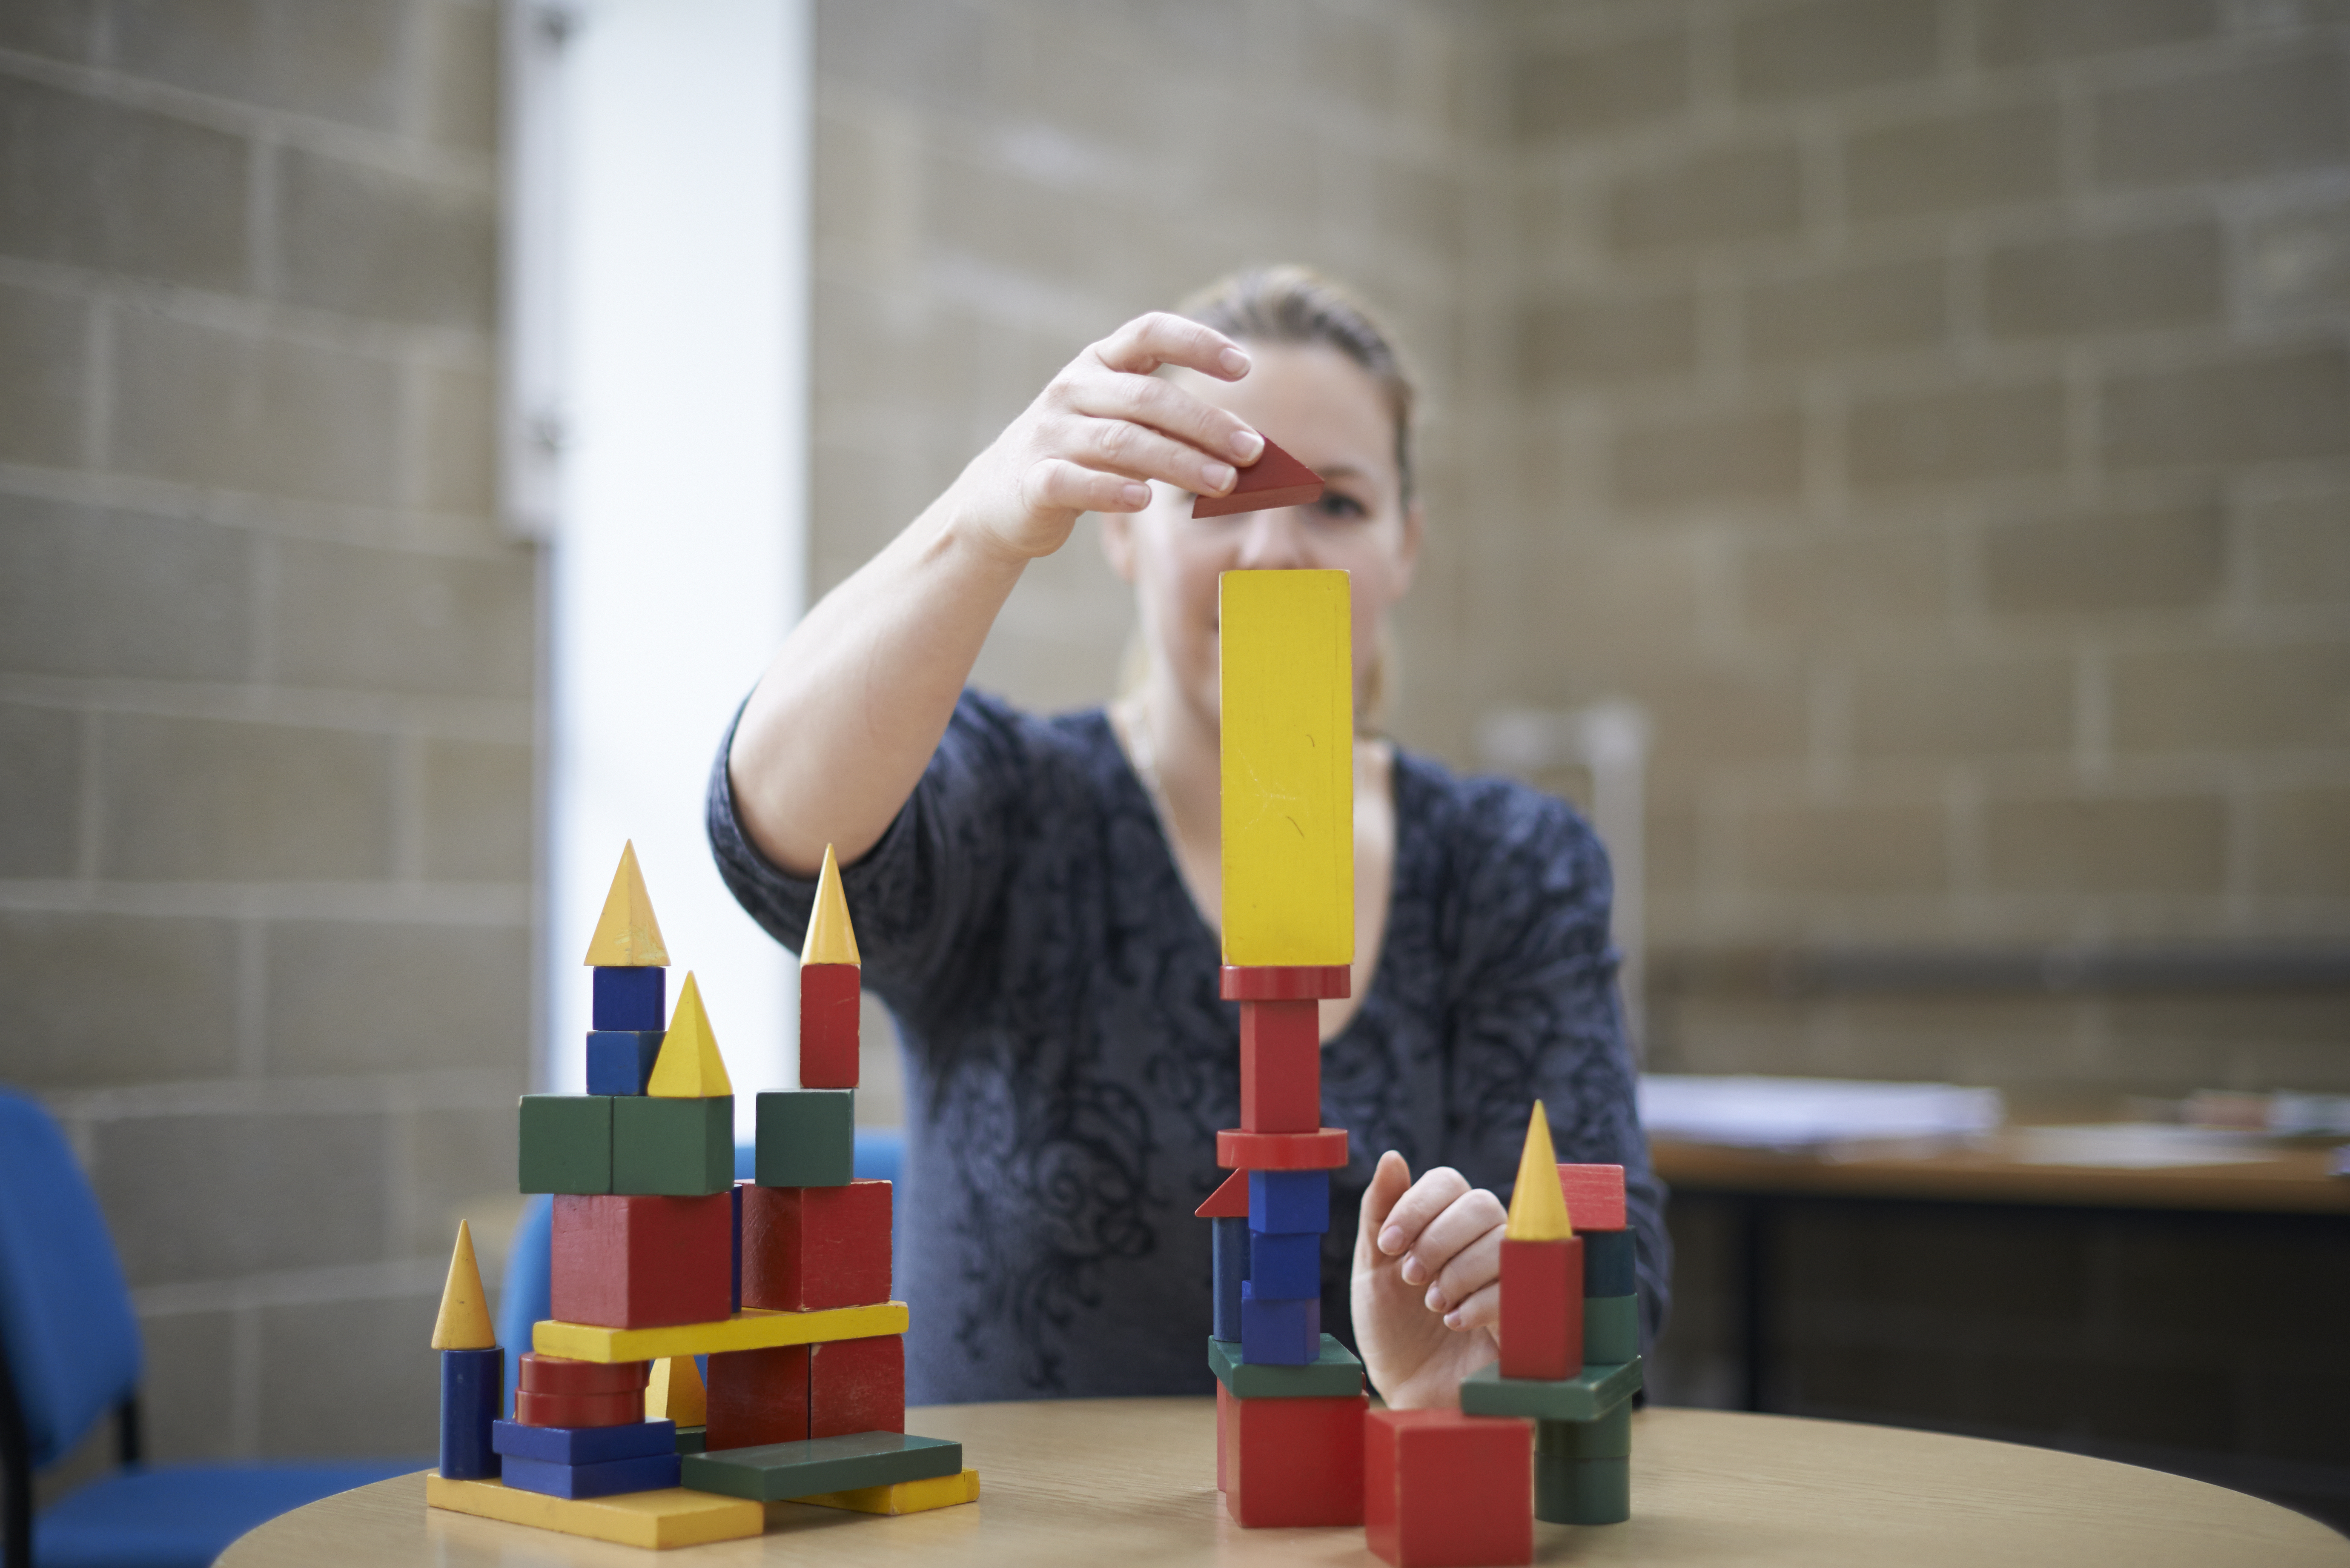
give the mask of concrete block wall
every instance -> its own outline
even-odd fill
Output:
[[[0,16],[0,979],[12,1004],[0,1080],[39,1096],[62,1119],[104,1202],[142,1321],[150,1446],[162,1457],[430,1452],[435,1428],[430,1324],[457,1216],[513,1188],[512,1106],[530,1060],[536,562],[494,524],[496,27],[487,0],[395,0],[332,7],[272,1],[21,0]]]

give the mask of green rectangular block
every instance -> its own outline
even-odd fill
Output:
[[[681,1485],[690,1489],[766,1501],[959,1474],[963,1467],[960,1442],[888,1432],[867,1433],[683,1455]]]
[[[706,1449],[706,1428],[702,1426],[679,1427],[675,1431],[674,1450],[681,1455],[703,1453]]]
[[[614,1099],[612,1135],[612,1192],[628,1195],[700,1196],[727,1191],[733,1182],[733,1096],[693,1098],[625,1096]]]
[[[1241,1345],[1210,1337],[1208,1364],[1233,1397],[1347,1397],[1363,1392],[1362,1364],[1332,1335],[1323,1334],[1317,1361],[1304,1366],[1243,1363]]]
[[[1627,1459],[1631,1450],[1631,1402],[1628,1397],[1588,1421],[1536,1420],[1535,1452],[1553,1453],[1578,1459]]]
[[[1548,1522],[1584,1525],[1601,1525],[1623,1522],[1630,1517],[1628,1458],[1579,1459],[1559,1454],[1536,1452],[1534,1462],[1534,1518]]]
[[[1610,1297],[1586,1297],[1583,1302],[1584,1360],[1587,1364],[1613,1365],[1627,1362],[1639,1356],[1638,1296],[1628,1294]]]
[[[1644,1371],[1638,1356],[1618,1365],[1587,1365],[1576,1378],[1558,1381],[1501,1378],[1497,1364],[1491,1364],[1466,1376],[1461,1384],[1461,1409],[1468,1415],[1513,1417],[1553,1421],[1588,1422],[1628,1398],[1640,1387]]]
[[[608,1194],[613,1191],[613,1096],[536,1095],[519,1098],[519,1190],[524,1193]]]
[[[756,1098],[754,1181],[764,1187],[825,1187],[847,1185],[854,1178],[854,1090],[802,1090],[761,1092]]]

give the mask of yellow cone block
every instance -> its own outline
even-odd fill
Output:
[[[694,975],[689,971],[673,1012],[671,1024],[646,1085],[646,1095],[656,1097],[706,1098],[732,1096],[732,1086],[708,1021]]]
[[[589,967],[666,967],[670,960],[630,840],[625,847],[584,961]]]
[[[801,958],[802,964],[858,964],[861,961],[833,847],[827,846]]]
[[[653,1362],[646,1394],[645,1417],[647,1420],[669,1419],[681,1428],[706,1425],[706,1388],[692,1355],[663,1357]]]
[[[1539,1099],[1534,1106],[1507,1219],[1505,1239],[1512,1241],[1562,1241],[1574,1235],[1545,1114]]]
[[[1353,697],[1349,577],[1343,570],[1226,571],[1220,587],[1222,850],[1224,962],[1235,966],[1334,966],[1351,963],[1354,955]]]
[[[496,1342],[468,1223],[461,1220],[454,1250],[432,1338],[432,1348],[438,1350],[483,1349],[495,1347]]]
[[[546,1529],[639,1548],[669,1548],[757,1536],[764,1529],[765,1512],[759,1502],[683,1489],[669,1489],[583,1500],[564,1499],[507,1487],[498,1480],[452,1480],[430,1471],[426,1477],[426,1501],[431,1507]]]
[[[896,1515],[924,1511],[978,1501],[981,1488],[979,1471],[967,1468],[958,1474],[791,1499],[791,1502],[846,1510],[866,1513]]]

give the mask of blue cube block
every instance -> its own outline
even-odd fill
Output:
[[[591,1027],[598,1031],[660,1031],[665,1029],[665,969],[647,967],[597,967],[593,969]]]
[[[1582,1238],[1584,1261],[1584,1294],[1588,1297],[1621,1297],[1636,1293],[1636,1258],[1632,1234],[1629,1231],[1591,1231],[1577,1230],[1576,1234]]]
[[[1257,1298],[1252,1280],[1243,1283],[1242,1330],[1243,1361],[1250,1365],[1308,1366],[1319,1358],[1321,1339],[1319,1295],[1305,1298]]]
[[[1250,1261],[1247,1279],[1260,1293],[1270,1299],[1319,1297],[1321,1287],[1321,1236],[1313,1234],[1270,1234],[1252,1232],[1250,1242]]]
[[[1213,1337],[1236,1343],[1242,1339],[1242,1285],[1249,1276],[1250,1247],[1245,1220],[1236,1216],[1211,1219],[1213,1254]]]
[[[481,1349],[442,1350],[439,1472],[449,1480],[481,1480],[499,1477],[502,1459],[493,1445],[493,1424],[496,1421],[504,1397],[504,1352],[494,1346]]]
[[[1272,1234],[1322,1234],[1329,1229],[1330,1205],[1328,1171],[1321,1170],[1301,1171],[1252,1170],[1249,1174],[1250,1210],[1249,1225],[1252,1231]]]
[[[598,1030],[587,1033],[587,1093],[596,1096],[642,1096],[666,1034],[663,1030]]]
[[[506,1486],[566,1499],[584,1499],[672,1488],[680,1483],[681,1466],[681,1458],[675,1452],[580,1465],[569,1465],[515,1457],[505,1459],[503,1479]]]
[[[501,1456],[568,1466],[590,1465],[622,1459],[676,1453],[675,1423],[665,1419],[597,1428],[539,1427],[501,1418],[494,1424],[492,1445]]]

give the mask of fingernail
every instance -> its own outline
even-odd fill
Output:
[[[1221,462],[1210,462],[1203,470],[1203,478],[1209,489],[1213,492],[1222,493],[1236,482],[1237,474],[1236,470],[1231,466]]]
[[[1448,1304],[1440,1287],[1431,1286],[1426,1294],[1425,1303],[1429,1310],[1440,1313],[1445,1312]]]
[[[1237,376],[1245,374],[1251,367],[1251,361],[1247,356],[1235,348],[1228,348],[1220,355],[1220,365],[1229,375]]]
[[[1140,511],[1146,509],[1150,502],[1150,493],[1148,486],[1139,483],[1128,483],[1121,490],[1121,498],[1129,511]]]
[[[1263,451],[1264,440],[1259,433],[1245,428],[1234,433],[1229,444],[1236,457],[1244,464],[1254,462]]]
[[[1416,1257],[1407,1256],[1401,1265],[1400,1273],[1406,1283],[1415,1285],[1424,1283],[1427,1277]]]
[[[1453,1329],[1460,1329],[1462,1325],[1462,1314],[1458,1311],[1446,1314],[1443,1320],[1448,1327]]]
[[[1383,1251],[1392,1254],[1401,1250],[1406,1239],[1399,1227],[1391,1225],[1383,1230],[1378,1238],[1378,1245]]]

